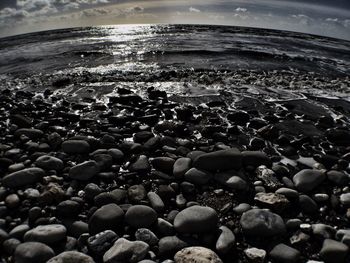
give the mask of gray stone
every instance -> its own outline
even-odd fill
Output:
[[[2,182],[3,186],[13,188],[21,187],[24,186],[38,182],[45,176],[45,172],[43,169],[34,167],[36,168],[28,168],[9,174],[2,178]]]
[[[325,180],[326,176],[324,171],[308,169],[304,169],[294,175],[293,180],[294,183],[296,187],[299,191],[306,192],[312,191],[314,189],[318,186]]]
[[[108,204],[96,210],[89,220],[89,232],[94,235],[101,232],[105,230],[111,230],[115,232],[116,232],[122,227],[122,223],[124,218],[124,212],[118,205],[114,204]]]
[[[21,128],[21,129],[16,130],[14,135],[17,137],[21,137],[23,135],[29,138],[30,139],[37,139],[41,138],[44,134],[43,131],[42,131],[38,129],[25,128]]]
[[[95,261],[89,256],[77,251],[65,251],[67,252],[63,252],[47,261],[47,263],[90,263],[95,263]]]
[[[140,155],[137,159],[128,166],[128,170],[134,172],[146,172],[151,170],[151,167],[148,160],[147,156],[143,155]]]
[[[72,167],[69,171],[69,177],[73,179],[84,181],[86,181],[90,179],[96,175],[99,171],[99,167],[96,161],[95,161],[89,160],[91,161],[86,161]]]
[[[347,208],[349,208],[350,206],[350,193],[343,193],[345,194],[341,194],[340,197],[340,201],[343,206]]]
[[[237,170],[241,168],[242,164],[242,155],[237,148],[231,148],[233,149],[221,150],[217,151],[203,154],[199,155],[194,161],[193,166],[200,170],[204,170],[216,172],[216,171],[221,170],[221,171],[234,169]]]
[[[45,155],[36,159],[35,163],[34,163],[36,166],[46,170],[54,170],[58,171],[62,170],[64,166],[63,161],[58,158],[52,156],[46,155]]]
[[[110,230],[106,230],[88,238],[87,243],[87,245],[89,249],[93,254],[102,256],[114,243],[118,238],[118,235],[114,232]]]
[[[191,168],[192,159],[186,157],[182,157],[182,158],[177,159],[174,164],[173,169],[173,173],[174,177],[178,179],[182,179],[187,171]]]
[[[174,222],[174,226],[177,232],[182,233],[190,234],[201,233],[205,233],[215,231],[216,227],[218,223],[218,216],[215,210],[209,207],[195,205],[187,208],[178,213],[175,218]]]
[[[53,250],[48,246],[42,243],[36,242],[26,242],[17,246],[17,247],[14,254],[14,258],[16,263],[45,263],[50,259],[55,256],[55,254]]]
[[[328,180],[332,182],[337,185],[342,186],[344,186],[348,184],[350,179],[348,175],[341,171],[332,170],[327,172],[327,176]]]
[[[65,241],[67,236],[67,231],[65,226],[58,224],[51,224],[49,225],[40,225],[26,232],[24,236],[24,241],[31,241],[40,242],[49,245],[51,245],[59,243]]]
[[[260,165],[256,170],[257,178],[258,178],[264,182],[264,185],[272,190],[276,190],[278,188],[282,187],[283,185],[278,179],[274,171],[268,168],[264,165]]]
[[[186,172],[184,176],[185,180],[198,185],[203,185],[207,183],[212,178],[212,174],[206,171],[201,170],[194,168],[192,168]]]
[[[144,199],[145,199],[146,195],[146,191],[143,185],[134,185],[130,187],[129,187],[127,192],[129,200],[133,203],[138,203]]]
[[[203,247],[187,247],[177,252],[174,257],[175,263],[222,263],[222,261],[215,252],[207,248]]]
[[[243,190],[247,189],[247,185],[248,186],[245,180],[238,176],[235,171],[223,171],[225,172],[216,173],[214,179],[221,184],[231,189],[236,190]]]
[[[157,218],[157,214],[155,210],[150,207],[143,205],[134,205],[128,209],[125,215],[125,222],[129,225],[135,228],[147,228],[154,224],[156,222]]]
[[[335,262],[340,263],[344,263],[349,251],[349,247],[344,244],[340,242],[330,239],[325,239],[323,243],[322,250],[321,248],[320,255],[321,259],[322,259],[327,263],[331,263]]]
[[[262,206],[278,212],[283,211],[289,204],[289,202],[287,198],[283,195],[272,193],[257,193],[254,198],[255,201]]]
[[[149,245],[142,241],[130,241],[123,238],[119,238],[109,250],[104,254],[103,259],[103,263],[135,263],[140,261],[144,259],[147,254],[149,250]]]
[[[251,166],[255,168],[261,165],[263,165],[267,167],[271,167],[272,163],[272,162],[268,156],[264,152],[260,151],[243,151],[242,154],[243,157],[242,160],[244,166]]]
[[[297,250],[282,243],[277,245],[269,252],[271,258],[277,262],[284,263],[295,263],[299,261],[300,256],[300,252]]]
[[[258,237],[262,238],[266,237],[283,236],[286,232],[286,228],[282,218],[278,215],[266,210],[262,209],[253,209],[244,213],[241,217],[240,222],[244,235],[252,237]]]
[[[84,140],[68,140],[64,142],[61,145],[63,152],[70,154],[86,154],[90,152],[90,146],[88,142]]]
[[[253,248],[248,248],[244,250],[244,252],[249,262],[256,263],[263,263],[265,260],[266,254],[267,254],[265,250],[252,247]]]
[[[155,211],[159,212],[163,211],[165,207],[164,203],[158,194],[154,192],[149,192],[147,195],[148,198],[152,207]]]
[[[216,245],[216,251],[220,253],[221,254],[225,254],[227,253],[234,247],[235,243],[235,236],[231,230],[227,227],[225,226],[221,226],[219,229],[222,231],[220,235],[217,240]]]
[[[135,232],[135,236],[136,240],[142,241],[146,243],[152,247],[158,243],[158,239],[156,235],[150,230],[146,228],[140,228]]]

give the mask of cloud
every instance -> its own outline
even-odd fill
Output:
[[[198,9],[193,7],[190,7],[189,10],[189,12],[195,13],[199,13],[202,11]]]
[[[248,11],[247,8],[246,8],[239,7],[234,10],[237,12],[243,12],[244,13]]]
[[[306,15],[302,14],[297,14],[290,16],[300,24],[305,25],[311,25],[314,21],[314,19]]]

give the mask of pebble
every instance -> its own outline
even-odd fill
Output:
[[[124,219],[124,212],[118,205],[114,204],[109,204],[103,206],[95,211],[94,214],[90,217],[88,225],[89,225],[89,232],[94,235],[101,232],[105,230],[111,230],[115,232],[119,232],[118,231],[122,225],[122,223]]]
[[[111,230],[107,230],[99,233],[88,238],[87,243],[88,249],[95,255],[102,256],[114,243],[118,238],[117,234]]]
[[[199,247],[188,247],[181,250],[176,253],[174,259],[175,263],[223,263],[222,261],[217,254],[213,251],[207,248],[197,246]]]
[[[61,145],[63,153],[64,152],[70,154],[86,154],[90,152],[90,146],[88,142],[84,140],[66,140],[68,141],[64,141]]]
[[[2,178],[2,182],[3,186],[9,187],[12,188],[16,188],[28,185],[33,184],[39,181],[45,176],[45,172],[43,169],[34,167],[32,168],[28,168],[9,174]]]
[[[33,139],[33,140],[41,138],[44,134],[43,131],[39,130],[40,129],[26,128],[22,128],[15,131],[15,135],[16,137],[20,137],[24,135],[25,136],[29,138],[29,139]]]
[[[319,254],[322,259],[327,263],[331,263],[335,262],[340,263],[345,263],[345,260],[348,254],[349,250],[348,246],[340,242],[330,239],[325,239]]]
[[[270,252],[269,254],[271,258],[277,262],[284,263],[295,263],[299,261],[300,256],[300,252],[297,250],[291,247],[281,243],[281,244],[276,245]]]
[[[268,156],[264,152],[260,151],[243,151],[242,153],[243,157],[242,160],[243,164],[245,167],[250,166],[255,168],[259,166],[263,165],[267,167],[271,167],[272,166],[272,162]]]
[[[173,166],[173,174],[176,179],[182,179],[188,170],[191,169],[192,160],[189,158],[185,157],[181,157],[176,160]]]
[[[156,235],[150,230],[146,228],[139,228],[135,233],[135,239],[139,241],[142,241],[146,243],[151,247],[152,247],[159,243],[157,242],[159,241]]]
[[[147,228],[154,224],[157,220],[157,214],[155,210],[148,206],[142,205],[134,205],[128,209],[125,215],[125,222],[129,225],[135,228]]]
[[[45,170],[54,170],[59,171],[63,169],[64,168],[64,164],[62,160],[53,156],[45,155],[36,159],[36,160],[34,163],[36,166],[41,168]]]
[[[240,191],[241,190],[246,190],[248,186],[246,181],[244,180],[240,177],[234,174],[237,172],[230,171],[226,171],[224,172],[216,173],[214,179],[221,184],[231,189]]]
[[[147,156],[143,155],[141,155],[137,157],[137,158],[134,162],[130,163],[128,167],[128,170],[132,172],[147,172],[151,170],[151,167],[148,160]]]
[[[194,184],[198,185],[202,185],[207,184],[210,179],[212,178],[212,174],[206,171],[201,170],[194,168],[192,168],[186,172],[184,176],[184,179]]]
[[[350,206],[350,193],[343,193],[345,194],[341,194],[340,197],[340,201],[343,206],[347,208],[349,208]]]
[[[263,263],[265,260],[266,254],[267,254],[265,250],[256,248],[255,247],[251,247],[244,250],[245,255],[249,261],[249,262],[256,263]]]
[[[345,186],[349,183],[349,179],[350,179],[348,175],[341,171],[332,170],[327,172],[327,176],[328,180],[339,186]]]
[[[61,253],[47,261],[47,263],[81,263],[95,263],[95,261],[89,256],[77,251],[67,251]]]
[[[14,254],[14,258],[16,263],[45,263],[50,259],[55,256],[55,254],[53,250],[48,246],[42,243],[36,242],[25,242],[19,245],[18,245],[16,249]]]
[[[156,212],[160,212],[164,210],[165,209],[165,205],[164,203],[158,194],[154,192],[149,192],[147,195],[148,198],[152,207]]]
[[[69,177],[73,179],[84,181],[90,180],[93,177],[99,172],[99,167],[96,161],[89,160],[91,161],[86,161],[72,167],[69,171]]]
[[[218,216],[215,210],[209,207],[194,205],[183,210],[176,215],[174,222],[174,226],[177,232],[182,233],[190,234],[201,233],[206,233],[214,231],[218,223]]]
[[[304,169],[299,172],[293,176],[293,181],[297,189],[302,192],[307,192],[311,191],[321,184],[326,178],[325,172],[324,171],[308,169]]]
[[[263,238],[266,237],[270,237],[283,236],[286,232],[286,228],[283,219],[277,214],[268,211],[263,209],[252,209],[242,214],[240,222],[244,234],[251,237],[259,237]]]
[[[237,170],[241,168],[242,164],[242,155],[238,149],[232,148],[233,149],[221,150],[217,151],[203,154],[199,155],[194,161],[193,166],[198,169],[201,170],[213,171],[214,172],[220,170],[222,171],[234,169]]]
[[[235,236],[231,230],[227,227],[225,226],[221,226],[219,229],[222,231],[220,235],[217,240],[216,245],[216,251],[220,253],[221,254],[225,254],[227,253],[234,247],[235,243]]]
[[[314,214],[318,212],[318,206],[316,202],[313,199],[306,195],[300,195],[299,198],[299,204],[301,209],[303,213],[310,214]]]
[[[283,195],[272,193],[257,193],[254,198],[255,201],[263,207],[269,208],[270,209],[274,211],[280,212],[284,210],[288,205],[289,207],[289,202],[287,198]]]
[[[127,193],[128,197],[130,201],[130,202],[134,203],[138,203],[146,198],[146,191],[143,185],[134,185],[130,187],[129,186]]]
[[[31,241],[40,242],[49,245],[53,245],[57,244],[66,240],[67,234],[67,230],[65,226],[58,224],[51,224],[49,225],[40,225],[26,232],[24,236],[24,241]]]
[[[159,255],[163,257],[167,257],[165,256],[172,257],[178,251],[190,245],[183,238],[179,239],[181,238],[177,236],[166,236],[162,238],[161,238],[158,243],[159,251]]]
[[[117,263],[115,262],[135,263],[140,261],[144,259],[147,254],[149,250],[149,245],[146,243],[142,241],[130,241],[124,238],[119,238],[114,244],[103,256],[103,262],[106,263]]]

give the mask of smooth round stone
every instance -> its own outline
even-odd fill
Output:
[[[50,259],[47,263],[90,263],[95,263],[95,261],[89,256],[77,251],[65,251],[67,252],[62,252],[62,253]]]
[[[26,232],[30,230],[30,227],[26,224],[23,224],[19,225],[14,228],[9,232],[9,236],[12,238],[15,238],[19,240],[22,240],[23,237]]]
[[[190,234],[201,233],[205,233],[215,231],[218,223],[218,216],[215,210],[209,207],[194,205],[183,210],[177,214],[174,220],[174,226],[177,232],[182,233]]]
[[[342,243],[331,239],[325,239],[323,243],[323,245],[319,254],[320,254],[321,259],[322,259],[327,263],[331,263],[335,262],[340,263],[344,263],[349,251],[349,247]]]
[[[158,239],[156,235],[150,230],[146,228],[140,228],[135,232],[135,236],[136,240],[142,241],[146,243],[151,246],[153,246],[157,244],[158,243]]]
[[[114,148],[112,148],[108,150],[108,152],[112,157],[115,161],[120,161],[124,159],[124,154],[121,150]]]
[[[157,158],[153,158],[151,162],[154,169],[170,174],[173,170],[173,168],[175,161],[173,158],[167,157],[155,157]]]
[[[89,222],[89,230],[90,234],[94,235],[105,230],[111,230],[115,232],[119,232],[118,231],[122,226],[123,221],[124,217],[124,212],[118,205],[114,204],[109,204],[103,206],[95,211],[93,215],[90,217]]]
[[[271,167],[272,163],[271,159],[265,153],[261,151],[243,151],[242,154],[243,156],[242,161],[244,166],[251,166],[256,168],[257,167],[261,165],[264,165],[268,167]]]
[[[128,209],[125,215],[125,222],[129,225],[135,228],[147,228],[154,224],[156,222],[157,218],[157,214],[155,210],[150,207],[143,205],[134,205]]]
[[[154,192],[149,192],[147,195],[148,198],[152,207],[155,211],[160,212],[164,210],[165,206],[164,202],[162,200],[158,194]]]
[[[262,237],[262,238],[266,237],[281,236],[286,233],[286,228],[282,218],[276,214],[263,209],[253,209],[246,212],[241,216],[240,222],[244,234],[251,237]]]
[[[175,233],[173,225],[169,222],[161,218],[158,218],[157,222],[157,226],[156,228],[158,233],[162,236],[169,236],[174,234]]]
[[[235,236],[231,230],[227,227],[225,226],[221,226],[219,229],[222,231],[220,235],[217,240],[216,245],[216,251],[220,253],[221,254],[225,254],[229,252],[234,246],[235,242]]]
[[[7,207],[11,209],[12,207],[12,209],[18,207],[20,204],[20,200],[17,194],[12,194],[8,195],[5,199],[5,203]]]
[[[251,209],[251,205],[246,203],[242,203],[232,209],[234,213],[238,214],[242,214],[247,211]]]
[[[304,169],[294,175],[293,180],[295,186],[298,190],[303,192],[307,192],[311,191],[321,184],[326,178],[325,172],[324,171],[308,169]]]
[[[178,179],[182,179],[187,171],[191,168],[192,159],[185,157],[181,157],[176,160],[173,167],[173,173],[174,177]]]
[[[212,178],[212,174],[206,171],[201,170],[194,168],[192,168],[186,172],[184,176],[185,180],[186,180],[194,184],[201,185],[208,183],[208,181]]]
[[[344,186],[348,184],[350,179],[348,175],[341,171],[332,170],[327,172],[327,176],[328,180],[332,182],[337,185],[342,186]]]
[[[232,148],[233,149],[221,150],[217,151],[203,154],[199,155],[194,161],[193,166],[200,170],[214,171],[221,170],[229,170],[233,169],[237,170],[241,168],[242,164],[242,155],[238,149]]]
[[[135,161],[128,166],[128,170],[132,172],[146,172],[151,170],[151,167],[148,160],[147,156],[143,155],[140,155]]]
[[[167,256],[171,256],[171,257],[178,251],[190,245],[186,242],[187,241],[179,238],[180,237],[174,236],[166,236],[162,238],[161,238],[158,243],[159,251],[159,255],[163,256],[161,257]]]
[[[271,258],[277,262],[290,263],[297,263],[299,260],[300,256],[300,252],[297,250],[282,243],[277,245],[269,252]]]
[[[303,213],[309,214],[313,214],[318,212],[318,208],[317,204],[313,199],[306,195],[300,195],[299,198],[299,204],[301,209]]]
[[[222,263],[222,261],[215,252],[207,248],[203,247],[188,247],[183,249],[176,253],[174,259],[175,263],[194,263],[198,262],[203,263]]]
[[[44,135],[43,131],[42,131],[38,129],[25,128],[21,128],[21,129],[16,130],[14,135],[17,137],[25,136],[29,138],[30,139],[36,139],[40,138]]]
[[[88,142],[83,140],[68,140],[64,142],[61,145],[63,152],[70,154],[86,154],[90,152],[90,146]]]
[[[75,218],[80,212],[81,208],[81,204],[78,203],[78,202],[71,200],[66,200],[59,203],[56,208],[56,214],[60,217],[71,218]]]
[[[142,241],[130,241],[126,239],[122,238],[119,238],[109,250],[104,254],[103,258],[103,262],[106,263],[111,263],[124,262],[135,263],[140,261],[144,259],[147,254],[149,250],[149,245],[146,243]]]
[[[275,193],[283,195],[290,200],[296,200],[298,198],[299,194],[296,190],[288,188],[282,187],[275,191]]]
[[[2,185],[6,187],[13,188],[21,187],[26,185],[33,184],[39,181],[45,176],[45,172],[43,169],[34,167],[32,168],[28,168],[9,174],[2,178]]]
[[[8,238],[10,239],[6,239],[4,242],[0,242],[2,243],[2,247],[3,251],[10,255],[13,255],[18,245],[22,244],[20,243],[22,242],[17,239],[13,238]]]
[[[75,221],[68,227],[67,225],[69,236],[71,236],[75,238],[79,238],[81,234],[90,232],[89,231],[88,224],[82,221]]]
[[[69,177],[73,179],[79,180],[86,181],[90,179],[94,176],[99,172],[99,167],[96,161],[89,160],[91,161],[86,161],[77,165],[73,166],[69,171]]]
[[[14,254],[14,258],[16,263],[45,263],[50,259],[55,256],[55,254],[53,250],[48,246],[42,243],[36,242],[26,242],[17,246],[17,247]]]
[[[96,255],[103,255],[113,244],[118,238],[118,235],[114,232],[110,230],[106,230],[88,238],[87,243],[87,245],[90,251]]]
[[[46,170],[54,170],[59,171],[63,169],[64,167],[63,161],[55,157],[47,155],[43,155],[45,156],[39,156],[41,157],[37,158],[34,164],[38,167],[39,167]]]
[[[225,171],[223,172],[222,172],[215,174],[214,179],[220,183],[221,184],[234,190],[245,190],[247,187],[247,182],[237,175],[234,175],[237,173],[230,171]]]
[[[25,233],[24,237],[24,241],[34,241],[43,243],[49,245],[53,245],[61,242],[66,240],[67,234],[66,236],[67,231],[65,226],[58,224],[52,224],[50,225],[40,225],[32,229]]]
[[[350,193],[343,193],[345,194],[341,194],[340,197],[340,201],[342,205],[348,208],[349,206],[350,208]]]
[[[128,199],[133,203],[138,203],[144,199],[146,198],[146,191],[143,185],[134,185],[130,187],[129,187],[127,192],[128,196]]]

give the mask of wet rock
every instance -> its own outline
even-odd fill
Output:
[[[125,215],[125,220],[127,224],[135,228],[145,228],[149,227],[155,223],[157,219],[157,214],[153,208],[143,205],[134,205],[128,209]]]
[[[153,158],[151,162],[153,167],[157,170],[170,174],[172,173],[175,160],[171,158],[167,157],[155,157],[157,158]]]
[[[159,253],[162,256],[168,256],[172,257],[176,252],[190,245],[185,240],[181,238],[181,239],[177,236],[166,236],[162,238],[158,241]]]
[[[222,263],[222,261],[215,252],[207,248],[203,247],[189,247],[183,249],[176,253],[174,258],[175,262],[176,263],[191,263],[189,262],[198,263]]]
[[[25,233],[24,237],[24,241],[33,241],[43,243],[49,245],[53,245],[61,242],[66,240],[67,235],[67,231],[65,226],[58,224],[53,224],[49,225],[40,225],[32,229]]]
[[[68,141],[64,141],[61,145],[63,152],[70,154],[86,154],[90,152],[90,146],[88,142],[84,140],[66,140]]]
[[[94,263],[95,261],[89,256],[77,251],[65,251],[67,252],[62,252],[62,253],[50,259],[47,263],[73,263],[71,262],[78,263]]]
[[[114,232],[110,230],[106,230],[88,238],[87,243],[87,245],[90,251],[95,255],[103,255],[114,243],[118,238],[118,235]]]
[[[190,234],[199,233],[205,233],[214,231],[218,223],[218,216],[215,210],[209,207],[195,205],[187,208],[178,213],[175,218],[174,222],[174,226],[177,232],[182,233]]]
[[[295,185],[298,190],[303,192],[307,192],[311,191],[321,184],[326,178],[325,172],[324,171],[308,169],[304,169],[294,175],[293,180],[293,181]]]
[[[2,178],[2,184],[7,187],[14,188],[20,187],[38,182],[39,181],[45,176],[45,171],[40,168],[28,168],[9,174]]]
[[[278,215],[269,211],[261,209],[252,209],[242,214],[240,222],[244,234],[251,237],[258,237],[262,238],[267,237],[275,237],[284,235],[286,232],[286,228],[282,218]]]
[[[233,149],[222,150],[203,154],[199,155],[194,161],[193,166],[200,170],[215,171],[220,170],[222,171],[234,169],[237,170],[241,168],[242,162],[242,155],[237,148],[231,148]]]
[[[277,262],[286,263],[295,263],[299,261],[300,256],[300,252],[297,250],[293,248],[281,243],[281,244],[276,245],[270,252],[269,254],[271,258]]]
[[[14,254],[14,258],[16,263],[45,263],[50,259],[55,256],[55,254],[53,250],[48,246],[42,243],[36,242],[26,242],[17,246],[17,247]]]
[[[278,188],[283,186],[283,185],[278,179],[274,171],[270,169],[269,169],[264,165],[260,165],[256,170],[257,178],[258,178],[263,181],[265,186],[273,190],[275,190]]]
[[[156,235],[150,230],[146,228],[140,228],[135,232],[135,236],[136,240],[145,242],[146,243],[151,247],[159,243],[157,242],[159,241]]]
[[[313,199],[306,195],[300,195],[299,198],[299,204],[301,209],[303,213],[308,214],[314,214],[318,212],[318,208],[317,204]]]
[[[117,233],[120,228],[121,228],[124,217],[124,212],[118,205],[114,204],[108,204],[96,210],[89,220],[89,232],[94,235],[101,232],[105,230],[111,230]]]
[[[109,250],[104,254],[103,258],[103,262],[105,263],[124,262],[135,263],[141,261],[145,257],[149,250],[149,246],[147,243],[140,241],[130,241],[123,238],[119,238]]]
[[[225,226],[221,226],[219,229],[222,231],[220,235],[217,240],[216,245],[216,251],[220,253],[221,254],[225,254],[227,253],[234,247],[235,243],[235,236],[231,230],[227,227]]]
[[[95,176],[99,171],[99,167],[96,161],[86,161],[84,162],[79,164],[72,167],[69,171],[69,177],[73,179],[84,181],[88,180]]]
[[[39,157],[34,163],[36,166],[46,170],[54,170],[58,171],[62,170],[64,166],[63,161],[55,157],[47,155],[46,155]]]
[[[8,195],[5,199],[5,204],[8,208],[13,209],[19,206],[20,204],[20,200],[17,194],[12,194]]]

